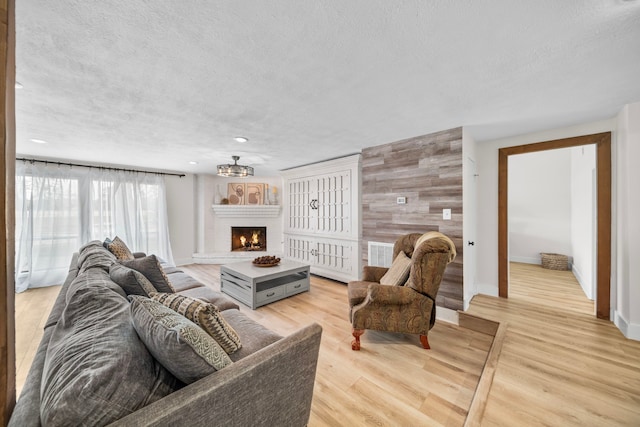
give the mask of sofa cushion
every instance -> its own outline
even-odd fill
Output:
[[[111,264],[113,264],[116,260],[115,256],[101,246],[103,245],[98,241],[92,241],[81,247],[77,260],[78,274],[79,274],[91,268],[100,268],[106,271],[108,271]]]
[[[235,331],[226,321],[221,315],[218,309],[214,305],[192,298],[178,294],[155,293],[150,296],[152,300],[157,301],[184,316],[199,326],[220,344],[228,355],[238,350],[241,346],[240,339]]]
[[[108,271],[101,269],[90,269],[76,276],[70,283],[65,296],[65,306],[63,309],[63,313],[69,303],[74,296],[76,292],[84,288],[98,287],[102,287],[111,291],[121,296],[126,302],[126,294],[122,288],[111,280],[110,279]]]
[[[104,240],[103,246],[111,252],[119,260],[131,260],[135,259],[134,255],[124,242],[117,236],[112,240],[108,238]]]
[[[411,265],[411,259],[401,250],[393,261],[391,266],[388,271],[384,274],[380,280],[380,284],[384,285],[397,286],[404,285],[409,276]]]
[[[175,289],[167,276],[161,267],[159,259],[154,255],[150,255],[145,257],[136,259],[118,261],[123,265],[140,272],[147,278],[158,292],[167,293],[174,293]]]
[[[178,292],[183,295],[202,300],[203,301],[208,302],[216,306],[221,311],[232,309],[239,310],[239,305],[219,292],[213,290],[203,285],[183,291]]]
[[[183,272],[175,272],[171,273],[168,273],[167,276],[176,292],[181,292],[190,289],[203,286],[203,284],[194,278]]]
[[[104,425],[121,418],[171,393],[181,385],[168,371],[155,361],[139,338],[131,323],[129,305],[126,299],[99,281],[87,280],[87,276],[98,278],[109,275],[102,270],[93,269],[76,277],[67,294],[67,305],[57,324],[53,326],[44,364],[42,378],[40,414],[42,425],[53,426],[80,425]],[[83,280],[82,284],[74,283]]]
[[[140,296],[129,296],[133,324],[140,337],[156,359],[180,380],[187,384],[194,382],[232,363],[230,358],[218,343],[198,326],[183,316],[156,301]]]
[[[224,318],[238,334],[242,339],[242,348],[230,355],[231,360],[235,362],[281,339],[282,336],[270,330],[246,316],[246,315],[238,310],[231,309],[220,312]]]
[[[157,291],[150,281],[141,273],[138,271],[117,263],[111,265],[109,271],[109,275],[112,281],[121,286],[127,295],[136,295],[149,296]]]

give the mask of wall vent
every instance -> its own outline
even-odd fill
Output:
[[[369,241],[368,244],[368,266],[390,267],[392,263],[393,259],[393,248],[394,244],[392,243],[373,242]]]

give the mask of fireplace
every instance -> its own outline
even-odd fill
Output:
[[[240,251],[267,251],[267,227],[235,227],[231,226],[231,252]]]

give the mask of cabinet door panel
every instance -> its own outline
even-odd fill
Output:
[[[315,264],[315,244],[312,239],[296,236],[285,235],[285,255],[286,257],[294,260],[312,265]]]
[[[315,199],[315,184],[311,178],[302,178],[300,179],[292,179],[287,181],[288,191],[287,222],[287,229],[293,231],[313,231],[315,225],[312,219],[315,216],[314,211],[311,207],[313,198]]]
[[[318,267],[327,269],[349,275],[353,275],[354,271],[354,265],[353,260],[356,255],[355,246],[355,242],[347,241],[323,239],[317,239],[315,252],[316,256],[315,262]]]
[[[316,217],[314,221],[314,227],[318,232],[341,235],[339,234],[350,235],[350,231],[351,219],[350,215],[351,211],[350,201],[351,195],[351,172],[348,170],[335,173],[317,176],[315,179],[317,190],[318,209],[316,210]]]

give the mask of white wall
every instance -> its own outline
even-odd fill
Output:
[[[169,231],[172,251],[175,264],[180,265],[188,264],[192,262],[192,254],[194,253],[196,245],[195,236],[196,225],[195,198],[195,176],[190,174],[181,178],[170,176],[165,177],[165,183],[168,209]]]
[[[555,129],[531,134],[521,135],[503,139],[477,143],[476,150],[478,165],[478,212],[476,248],[477,252],[476,282],[479,293],[498,296],[498,217],[497,213],[498,201],[498,149],[501,148],[570,137],[604,132],[613,130],[615,126],[614,120],[605,120],[559,129]]]
[[[596,145],[591,145],[570,148],[571,155],[571,243],[573,260],[571,269],[586,295],[589,299],[593,300],[595,296],[595,287],[596,245],[596,221],[597,215],[596,192],[597,187],[596,172]]]
[[[476,249],[475,242],[476,238],[477,218],[477,176],[476,143],[468,131],[463,128],[463,135],[462,139],[463,149],[463,253],[463,306],[464,310],[468,309],[472,297],[477,294],[477,290],[475,282],[476,264]],[[467,242],[474,242],[473,246],[467,244]]]
[[[640,157],[640,102],[625,106],[616,119],[618,133],[615,139],[616,149],[614,155],[614,180],[616,184],[616,190],[613,195],[613,211],[617,236],[613,252],[617,256],[612,266],[615,270],[613,283],[617,292],[615,308],[614,322],[628,338],[640,340],[640,187],[640,168],[638,164]]]
[[[509,240],[509,257],[511,261],[535,264],[541,264],[540,252],[557,253],[572,257],[571,232],[571,149],[558,149],[547,151],[508,156],[508,218]]]

